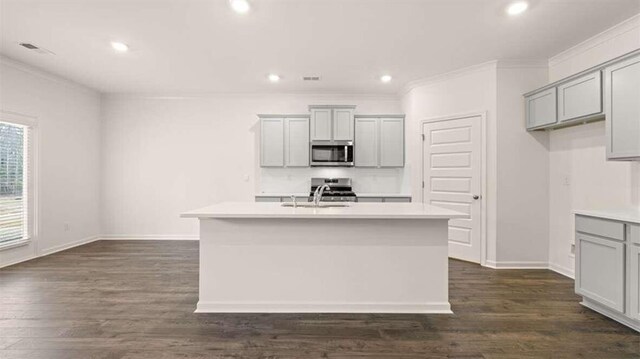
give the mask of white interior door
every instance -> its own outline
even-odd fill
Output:
[[[481,204],[482,174],[482,120],[481,115],[426,123],[423,124],[424,141],[423,146],[423,202],[465,213],[469,217],[460,219],[454,219],[449,222],[449,256],[455,258],[478,263],[481,261],[481,220],[482,208]]]

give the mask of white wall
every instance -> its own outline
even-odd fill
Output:
[[[497,69],[495,61],[465,69],[410,85],[409,89],[403,98],[403,108],[407,116],[406,131],[407,153],[407,168],[411,169],[411,185],[414,201],[422,201],[422,142],[421,138],[422,130],[422,121],[431,119],[475,112],[486,112],[487,140],[488,145],[487,152],[487,218],[488,222],[487,235],[487,260],[496,261],[496,163],[496,103]]]
[[[497,196],[497,256],[496,266],[505,267],[546,267],[548,260],[548,248],[549,228],[548,221],[549,187],[548,167],[549,161],[549,152],[548,136],[544,133],[530,133],[526,131],[524,105],[522,94],[545,84],[547,77],[547,64],[507,63],[499,63],[497,77]]]
[[[498,267],[546,267],[548,258],[548,141],[545,136],[527,134],[524,124],[524,115],[522,94],[545,83],[547,78],[547,65],[534,62],[495,61],[461,70],[413,84],[403,100],[403,105],[408,116],[407,134],[409,167],[414,169],[411,173],[411,182],[415,201],[421,200],[422,188],[421,163],[422,159],[421,124],[423,120],[475,112],[486,112],[487,149],[487,193],[485,199],[487,207],[487,265]]]
[[[156,97],[115,95],[103,97],[103,188],[103,233],[109,237],[160,238],[192,238],[197,236],[197,221],[179,218],[180,212],[223,201],[252,201],[256,193],[264,189],[260,175],[270,176],[266,183],[269,191],[274,190],[274,180],[285,189],[290,184],[303,188],[292,172],[264,171],[259,167],[258,144],[259,121],[256,115],[262,113],[302,114],[308,112],[308,104],[348,104],[357,105],[356,113],[367,114],[401,113],[400,102],[394,97],[382,96],[298,95],[218,95],[187,97]],[[402,177],[402,172],[380,172],[381,179],[390,173]]]
[[[605,161],[605,129],[604,122],[589,124],[557,130],[550,132],[550,204],[549,211],[550,233],[549,257],[551,267],[573,277],[574,259],[570,246],[574,241],[574,225],[572,211],[579,209],[615,208],[631,206],[640,206],[640,163]],[[636,16],[562,53],[549,60],[549,81],[553,82],[640,48],[640,15]]]
[[[99,205],[100,197],[99,174],[100,138],[99,134],[100,98],[98,93],[68,81],[37,71],[0,56],[0,110],[37,118],[39,137],[39,152],[38,175],[39,185],[38,198],[40,206],[37,237],[31,245],[0,251],[0,267],[52,252],[94,239],[100,234]],[[65,224],[69,224],[69,230],[65,232]]]

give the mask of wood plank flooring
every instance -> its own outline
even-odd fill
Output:
[[[480,358],[640,358],[640,334],[577,304],[580,300],[573,292],[573,281],[547,270],[491,270],[460,261],[450,261],[450,296],[455,315],[290,314],[194,314],[198,282],[198,246],[194,241],[100,241],[0,270],[0,358],[66,358],[98,358],[102,359],[141,358],[155,359],[170,358]]]

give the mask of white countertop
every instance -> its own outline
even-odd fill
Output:
[[[184,218],[290,218],[323,219],[431,219],[466,218],[466,214],[442,208],[420,203],[350,203],[348,207],[316,208],[302,208],[284,207],[279,203],[232,202],[217,204],[180,214]]]
[[[409,198],[413,197],[409,194],[393,193],[366,193],[356,192],[357,197],[374,197],[397,198]],[[259,193],[255,194],[255,197],[289,197],[293,195],[297,197],[310,197],[310,192],[302,193],[285,193]]]
[[[640,224],[640,208],[626,208],[622,209],[608,209],[586,210],[575,210],[574,212],[575,214],[602,218],[621,221],[626,222],[636,223]]]

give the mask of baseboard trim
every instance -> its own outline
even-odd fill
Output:
[[[39,251],[39,253],[35,255],[31,255],[27,257],[14,260],[15,261],[10,262],[0,265],[0,268],[5,268],[14,265],[32,260],[38,258],[46,256],[69,249],[86,244],[94,242],[101,239],[100,236],[91,236],[79,240],[64,244],[56,246],[46,249]]]
[[[564,267],[553,263],[549,263],[549,265],[548,269],[571,279],[575,279],[575,277],[574,270],[569,268]]]
[[[90,236],[76,241],[61,245],[52,247],[48,249],[41,250],[38,257],[49,255],[58,252],[73,248],[78,246],[90,243],[101,239],[99,236]]]
[[[485,266],[493,269],[549,269],[549,266],[547,262],[522,261],[496,261],[487,260]]]
[[[191,235],[193,234],[185,235],[130,235],[122,234],[114,235],[110,234],[108,235],[101,235],[100,238],[102,240],[195,240],[199,240],[199,235]]]
[[[198,301],[195,313],[383,313],[406,314],[453,314],[449,302],[422,303],[410,304],[402,303],[314,303],[292,302],[218,302]]]

